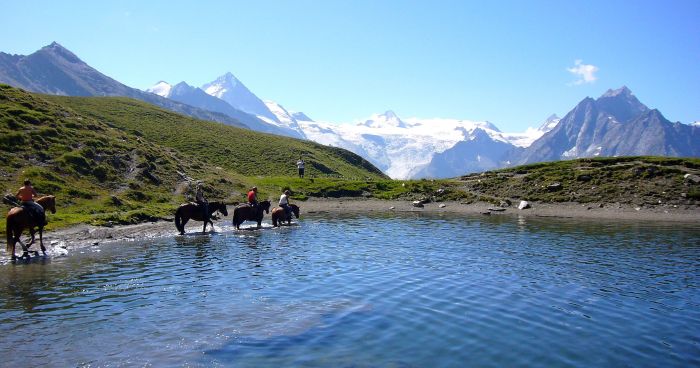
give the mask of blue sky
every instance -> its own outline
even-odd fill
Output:
[[[565,114],[586,96],[597,97],[608,89],[627,85],[645,105],[658,109],[671,121],[691,122],[700,119],[700,1],[412,1],[178,1],[27,1],[5,1],[0,19],[0,51],[26,55],[56,40],[96,69],[132,87],[144,89],[162,79],[173,84],[183,80],[198,87],[229,70],[261,98],[274,100],[290,110],[303,111],[318,121],[350,122],[390,109],[402,117],[439,117],[491,121],[504,131],[521,131],[540,124],[550,113]]]

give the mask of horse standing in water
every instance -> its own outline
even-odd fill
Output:
[[[271,205],[270,201],[266,200],[258,203],[257,209],[248,204],[242,204],[238,206],[234,209],[232,222],[236,229],[240,229],[241,224],[246,221],[257,221],[257,228],[261,228],[261,223],[265,213],[269,213],[270,205]]]
[[[15,250],[16,243],[19,243],[23,249],[23,254],[20,258],[30,259],[28,248],[34,243],[35,239],[36,227],[38,227],[40,246],[44,255],[46,255],[46,249],[43,243],[43,232],[44,224],[40,224],[31,213],[30,214],[28,209],[21,207],[14,207],[8,212],[6,221],[7,243],[6,250],[11,253],[11,259],[16,261]],[[43,207],[45,211],[51,211],[52,215],[56,213],[55,200],[55,196],[50,195],[38,198],[35,202]],[[30,242],[26,245],[19,239],[25,229],[29,229],[31,237]],[[32,251],[36,257],[39,251]]]
[[[175,214],[175,224],[180,234],[185,234],[185,224],[191,219],[198,221],[204,221],[202,233],[206,232],[207,223],[210,223],[213,229],[214,225],[210,218],[205,221],[202,215],[202,208],[197,203],[186,203],[179,206]],[[228,216],[227,208],[225,203],[213,201],[215,202],[209,202],[208,207],[208,216],[210,217],[215,211],[219,211],[224,216]]]
[[[271,212],[272,223],[274,227],[281,226],[284,221],[287,220],[287,225],[291,225],[291,214],[288,218],[284,208],[278,207],[274,207]],[[299,217],[300,210],[298,206],[294,204],[288,204],[297,220]]]

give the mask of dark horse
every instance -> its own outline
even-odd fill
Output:
[[[287,220],[287,225],[291,225],[291,216],[287,217],[287,215],[284,208],[278,207],[274,207],[271,212],[272,223],[274,227],[281,226],[283,221]],[[300,211],[298,206],[294,204],[289,204],[290,207],[294,215],[298,220]]]
[[[236,229],[239,229],[241,224],[245,221],[257,221],[257,227],[260,228],[262,220],[265,214],[262,212],[269,213],[270,205],[271,205],[270,201],[266,200],[258,203],[257,210],[248,204],[243,204],[239,205],[234,209],[232,222]]]
[[[28,248],[34,243],[36,230],[35,227],[38,227],[41,251],[46,255],[46,249],[43,243],[43,231],[44,225],[37,222],[28,209],[21,207],[14,207],[8,212],[6,221],[7,243],[6,250],[11,253],[11,259],[14,260],[18,258],[15,255],[15,247],[17,242],[23,247],[23,253],[22,258],[30,259]],[[49,195],[37,199],[36,203],[42,206],[45,211],[50,211],[55,214],[56,213],[55,200],[55,196]],[[19,239],[25,229],[29,229],[31,237],[30,242],[26,245]],[[33,251],[34,255],[38,257],[38,251]]]
[[[175,224],[180,234],[185,234],[185,224],[191,219],[198,221],[204,221],[203,227],[202,233],[206,232],[207,223],[210,223],[213,229],[214,225],[210,219],[206,221],[203,219],[201,207],[195,203],[186,203],[179,206],[175,214]],[[208,203],[209,214],[210,218],[214,211],[218,211],[225,216],[228,216],[227,208],[225,203],[213,201]]]

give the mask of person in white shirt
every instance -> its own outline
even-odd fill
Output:
[[[300,157],[299,161],[297,161],[298,174],[300,178],[303,178],[304,176],[304,172],[305,164],[301,156]]]
[[[289,198],[290,192],[289,190],[285,190],[281,196],[279,202],[279,206],[284,209],[287,219],[291,219],[291,213],[292,211],[290,206],[289,205]]]

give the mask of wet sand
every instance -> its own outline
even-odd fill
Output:
[[[654,222],[700,223],[700,206],[677,206],[634,207],[615,204],[541,203],[531,203],[531,208],[519,210],[516,205],[501,208],[488,203],[476,203],[468,204],[457,202],[426,203],[421,207],[415,207],[411,201],[391,201],[371,199],[322,199],[314,198],[307,201],[293,202],[301,207],[301,216],[346,213],[368,214],[421,212],[426,213],[445,213],[486,216],[526,216],[564,218],[575,218],[597,220],[610,220]],[[102,244],[106,242],[138,240],[179,235],[172,221],[160,221],[134,225],[103,227],[83,225],[48,232],[45,236],[45,244],[60,245],[67,248],[80,247]],[[187,233],[201,232],[202,222],[189,222],[186,228]],[[232,206],[228,216],[215,221],[216,226],[231,225]],[[270,218],[267,214],[262,223],[270,225]],[[250,222],[245,222],[244,228],[254,224]]]

